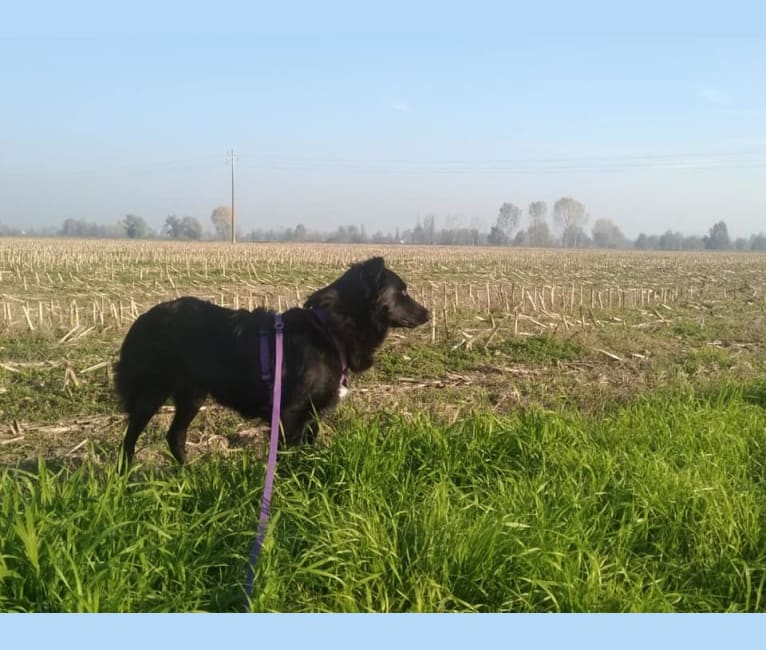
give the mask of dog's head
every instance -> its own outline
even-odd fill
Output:
[[[304,306],[308,308],[321,309],[327,314],[327,324],[347,349],[349,367],[356,372],[372,367],[374,351],[382,343],[390,327],[414,327],[426,323],[430,318],[430,312],[408,295],[406,284],[398,275],[386,267],[382,257],[375,257],[366,261],[352,265],[343,275],[328,286],[318,290],[308,298]]]
[[[400,276],[386,267],[382,257],[374,257],[356,266],[363,279],[372,303],[380,319],[391,327],[403,327],[412,328],[428,322],[430,318],[430,311],[412,298],[407,291],[407,286]]]
[[[306,301],[305,307],[321,307],[331,312],[341,312],[352,317],[357,324],[373,321],[378,328],[399,327],[415,327],[426,323],[430,318],[430,311],[408,295],[406,283],[395,273],[386,267],[382,257],[373,257],[363,262],[354,264],[339,278],[329,286],[319,290]]]

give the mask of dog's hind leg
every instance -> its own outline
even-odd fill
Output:
[[[123,444],[120,468],[124,473],[130,466],[134,457],[136,441],[154,415],[162,405],[168,396],[164,391],[148,391],[133,398],[128,406],[128,425]]]
[[[177,461],[181,464],[185,463],[186,457],[185,445],[188,427],[198,412],[205,397],[204,395],[190,391],[179,391],[173,397],[175,405],[175,414],[166,436],[167,441],[171,452]]]

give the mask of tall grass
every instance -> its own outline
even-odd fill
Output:
[[[253,610],[325,611],[763,611],[766,576],[766,415],[763,389],[725,389],[704,395],[656,395],[597,418],[533,410],[502,419],[482,411],[450,427],[427,419],[341,417],[329,445],[281,453],[271,527],[256,572]],[[142,472],[140,468],[125,479],[93,463],[55,471],[41,462],[34,472],[6,469],[0,475],[0,609],[28,611],[235,611],[242,608],[245,564],[257,520],[263,465],[244,452],[227,458],[212,455],[182,470]]]

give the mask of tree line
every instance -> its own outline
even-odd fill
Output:
[[[159,232],[152,228],[143,217],[133,214],[128,214],[122,219],[112,224],[101,224],[83,219],[68,218],[58,227],[48,227],[27,229],[0,224],[0,236],[35,236],[85,238],[106,238],[153,239],[166,238],[180,240],[231,239],[231,209],[227,206],[218,206],[211,214],[212,231],[207,231],[197,217],[169,215]]]
[[[719,220],[710,227],[706,235],[687,235],[670,229],[660,234],[640,233],[634,241],[626,237],[615,221],[609,218],[596,218],[588,228],[590,217],[583,203],[571,197],[562,197],[554,203],[551,210],[545,201],[532,201],[525,212],[514,203],[503,202],[489,231],[484,233],[478,226],[438,228],[436,216],[431,214],[418,219],[412,228],[368,234],[364,225],[343,225],[330,232],[311,230],[302,224],[275,229],[256,229],[244,235],[238,230],[236,239],[250,241],[286,241],[305,242],[443,245],[502,246],[627,249],[675,251],[686,250],[736,250],[766,251],[766,233],[761,232],[731,240],[725,221]],[[25,231],[0,224],[0,236],[29,235],[92,238],[123,238],[138,239],[167,238],[177,240],[230,240],[232,223],[230,206],[217,206],[210,215],[210,229],[206,229],[196,217],[169,215],[158,233],[139,215],[129,214],[116,223],[105,225],[74,218],[65,219],[60,227]]]
[[[608,218],[596,218],[588,231],[590,217],[584,205],[572,197],[563,197],[554,203],[551,210],[545,200],[530,203],[525,214],[517,205],[507,202],[501,204],[495,222],[486,233],[475,227],[438,228],[435,214],[418,219],[413,228],[386,233],[378,231],[368,236],[364,226],[340,226],[330,233],[308,230],[300,224],[294,228],[262,229],[252,231],[247,238],[253,241],[301,241],[355,243],[394,243],[428,245],[450,245],[544,247],[657,250],[671,251],[690,250],[717,250],[766,251],[766,233],[759,233],[731,240],[725,221],[721,220],[713,224],[705,235],[687,235],[669,230],[661,234],[640,233],[634,241],[626,237],[615,221]]]

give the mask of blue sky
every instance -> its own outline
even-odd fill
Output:
[[[571,195],[584,202],[592,218],[614,218],[629,235],[675,229],[698,234],[723,217],[734,237],[766,228],[766,14],[757,4],[695,4],[548,3],[379,3],[88,3],[68,2],[4,8],[0,34],[0,224],[55,225],[69,216],[110,223],[132,211],[158,227],[168,214],[192,214],[207,223],[213,207],[229,202],[230,180],[225,153],[234,146],[238,154],[237,207],[242,230],[303,224],[326,230],[347,223],[364,224],[369,232],[409,226],[425,214],[436,214],[437,225],[479,224],[488,229],[503,200],[521,205]]]

